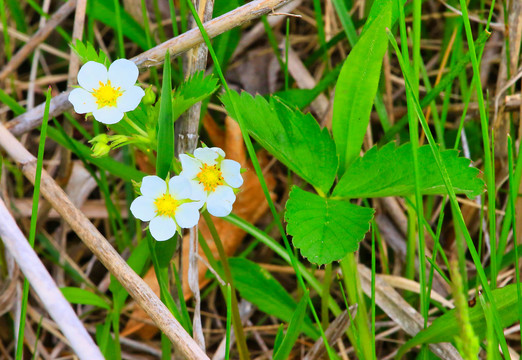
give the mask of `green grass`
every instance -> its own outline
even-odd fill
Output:
[[[394,274],[418,282],[419,292],[398,292],[420,314],[425,330],[412,341],[419,347],[407,350],[409,358],[433,358],[427,345],[444,333],[444,325],[429,325],[454,313],[463,313],[469,292],[479,294],[476,305],[467,308],[476,317],[464,324],[451,324],[452,329],[482,323],[479,342],[488,359],[499,359],[498,346],[508,359],[508,346],[522,352],[520,332],[504,337],[505,329],[522,322],[522,291],[519,268],[522,245],[517,246],[519,187],[522,180],[522,158],[518,149],[518,114],[509,113],[506,158],[494,142],[491,102],[496,88],[495,70],[481,83],[482,60],[491,19],[509,10],[505,3],[454,1],[453,6],[460,4],[461,16],[451,16],[439,3],[417,0],[356,2],[332,0],[331,7],[321,0],[303,3],[296,11],[305,18],[289,17],[277,27],[269,26],[269,15],[262,17],[265,35],[236,59],[230,57],[239,38],[251,28],[248,24],[218,40],[211,40],[196,15],[196,20],[210,53],[209,70],[220,79],[203,76],[184,79],[182,56],[172,59],[167,51],[161,77],[156,66],[141,72],[142,87],[151,86],[158,100],[129,112],[121,123],[106,127],[69,113],[58,117],[47,127],[50,93],[46,92],[46,116],[38,134],[30,133],[26,145],[35,152],[38,144],[37,168],[28,238],[37,251],[65,276],[67,286],[78,289],[107,274],[96,265],[86,274],[86,256],[77,256],[78,268],[60,260],[60,251],[74,251],[80,242],[71,233],[67,249],[56,248],[45,236],[53,224],[37,217],[40,171],[55,147],[69,149],[96,181],[97,188],[88,201],[99,198],[108,216],[95,224],[141,276],[151,267],[155,268],[161,299],[186,331],[192,336],[192,300],[185,301],[180,272],[173,260],[182,237],[163,242],[153,240],[142,222],[124,216],[146,171],[164,178],[180,173],[181,165],[175,157],[175,121],[192,104],[204,100],[199,137],[208,147],[230,140],[216,135],[224,130],[222,108],[239,123],[243,144],[269,210],[258,225],[234,214],[224,218],[225,223],[247,233],[235,255],[227,255],[227,234],[218,230],[224,225],[203,211],[201,215],[211,236],[200,244],[211,268],[226,284],[217,281],[213,272],[206,273],[212,284],[202,291],[203,320],[209,355],[222,339],[226,343],[225,359],[249,359],[260,355],[259,335],[275,359],[296,358],[307,352],[317,338],[326,341],[327,358],[338,359],[341,346],[326,340],[325,332],[336,317],[356,303],[357,310],[341,340],[349,358],[376,359],[387,357],[411,339],[404,328],[381,339],[382,334],[396,325],[378,299],[378,274]],[[97,0],[88,1],[86,36],[98,51],[101,38],[111,59],[131,57],[185,31],[196,12],[191,1],[168,1],[168,14],[161,14],[161,1],[140,2],[139,20],[132,17],[118,0],[106,4]],[[106,358],[118,359],[131,350],[119,336],[131,313],[128,292],[112,277],[108,292],[95,291],[93,308],[83,314],[85,322],[96,327],[96,339]],[[39,16],[45,16],[36,1],[0,0],[0,18],[3,28],[3,64],[23,45],[9,36],[8,27],[29,35],[35,32]],[[279,63],[275,93],[256,98],[246,95],[236,96],[229,86],[243,87],[244,65],[255,74],[261,67],[249,52],[252,48]],[[334,238],[339,204],[345,209],[377,209],[366,233],[349,240]],[[6,121],[25,112],[22,100],[25,96],[26,68],[25,62],[0,91]],[[2,176],[8,176],[8,194],[15,199],[27,197],[30,189],[17,166],[2,156]],[[317,80],[315,89],[299,89],[289,71],[290,46]],[[129,141],[100,158],[93,157],[88,141],[98,134],[124,135]],[[431,297],[441,279],[450,288],[458,275],[462,279],[453,296],[462,302],[453,313]],[[320,93],[336,105],[332,122],[307,115],[309,105]],[[485,182],[485,192],[459,188],[459,180],[475,173],[462,158],[468,151]],[[68,51],[73,20],[67,19],[46,42],[61,51]],[[23,351],[29,284],[24,280],[16,358],[21,359]],[[38,76],[66,73],[67,65],[44,53],[45,69]],[[246,329],[238,310],[241,297],[257,307],[251,319],[255,327]],[[478,230],[466,215],[472,205],[458,201],[465,196],[480,194],[483,205],[471,216],[477,218]],[[380,40],[385,44],[392,73],[380,68],[382,60],[368,57]],[[407,114],[400,118],[390,117],[384,81],[391,81],[393,107],[407,107]],[[173,355],[173,345],[163,333],[150,342],[167,359]],[[396,218],[377,198],[393,195],[403,207]],[[367,295],[363,292],[358,265],[371,268],[371,281]],[[411,163],[400,152],[384,145],[395,139],[399,145],[410,142]],[[391,21],[386,38],[375,24],[390,10]],[[38,326],[35,344],[56,341]],[[510,277],[509,300],[498,296],[507,273]],[[509,66],[513,50],[504,36],[506,51],[500,60]],[[350,235],[358,232],[349,212],[343,212]],[[70,122],[75,130],[71,138],[62,129],[63,120]],[[264,149],[274,161],[267,165],[257,158]],[[270,285],[262,289],[244,279],[261,279]],[[340,248],[345,252],[334,260],[327,256]],[[250,278],[239,265],[257,270]],[[461,153],[450,158],[445,149],[458,149]],[[313,263],[314,250],[326,262]],[[469,20],[475,15],[485,20],[486,25]],[[350,139],[339,147],[343,130]],[[294,216],[300,209],[312,210],[307,215]],[[172,23],[154,28],[165,17]],[[440,182],[429,188],[430,181],[440,176]],[[0,262],[0,276],[6,273],[4,263]],[[425,166],[428,152],[434,164]],[[390,239],[389,225],[398,233]],[[458,260],[458,273],[449,265]],[[380,222],[379,216],[399,222]],[[275,304],[293,311],[269,308]],[[269,176],[277,181],[271,191]],[[378,143],[380,147],[371,150],[369,143]],[[376,93],[366,85],[375,82]],[[316,124],[330,124],[325,131]],[[266,325],[274,325],[274,330],[264,331]],[[243,188],[236,197],[247,196]],[[463,358],[474,357],[462,350]],[[400,176],[410,170],[408,180]],[[216,126],[209,127],[209,115]],[[55,89],[65,90],[60,82]]]

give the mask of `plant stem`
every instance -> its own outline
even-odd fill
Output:
[[[248,359],[250,358],[245,336],[238,308],[238,303],[232,275],[226,253],[217,231],[210,215],[206,209],[202,214],[208,227],[217,249],[224,271],[226,280],[231,289],[232,319],[238,345],[239,354],[241,359]]]

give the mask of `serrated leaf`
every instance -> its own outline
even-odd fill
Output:
[[[394,142],[390,142],[380,149],[373,147],[363,157],[359,157],[350,167],[341,179],[333,192],[333,196],[337,197],[358,198],[363,198],[413,195],[415,191],[415,180],[413,172],[413,162],[411,144],[406,144],[397,148]],[[469,166],[471,160],[458,156],[458,152],[454,150],[441,151],[441,155],[456,193],[463,193],[472,198],[478,195],[483,191],[484,185],[483,181],[477,177],[479,170]],[[446,188],[432,152],[428,144],[418,149],[421,194],[446,194]]]
[[[293,236],[293,243],[295,247],[300,249],[302,255],[307,258],[310,262],[322,265],[341,260],[347,253],[356,251],[361,241],[369,229],[369,223],[373,216],[374,209],[361,207],[350,203],[349,201],[325,198],[303,190],[294,185],[286,205],[285,218],[287,222],[287,233]]]
[[[99,296],[91,292],[84,289],[73,287],[62,287],[60,289],[62,293],[68,302],[75,304],[90,305],[95,306],[109,310],[111,306]]]
[[[398,359],[407,351],[413,347],[422,344],[446,342],[451,342],[459,334],[460,328],[457,323],[456,309],[452,309],[433,321],[428,328],[421,331],[400,348],[397,357]],[[498,311],[500,326],[503,328],[509,327],[517,321],[519,316],[516,305],[518,300],[517,291],[517,284],[511,284],[499,289],[492,290],[492,294]],[[479,304],[479,298],[474,306],[469,309],[469,320],[473,328],[476,335],[481,339],[485,338],[487,329],[486,318],[483,308]]]
[[[334,98],[332,126],[332,131],[339,157],[339,172],[341,176],[359,154],[368,125],[373,102],[377,91],[382,62],[388,44],[385,29],[390,26],[391,18],[391,6],[386,6],[368,29],[361,37],[354,47],[345,61],[337,82]]]
[[[103,50],[100,49],[98,53],[93,45],[88,41],[84,43],[78,39],[77,39],[75,43],[70,45],[73,51],[77,54],[83,64],[89,61],[93,61],[104,64],[107,68],[110,64],[108,57]]]
[[[241,95],[231,90],[232,100],[225,95],[221,98],[230,116],[238,119],[231,102],[234,101],[250,134],[267,150],[289,168],[309,183],[325,193],[329,192],[336,175],[338,162],[335,153],[335,145],[326,128],[321,129],[312,115],[303,113],[296,109],[292,109],[277,98],[273,97],[268,101],[261,96],[253,97],[244,91]]]
[[[205,76],[203,70],[194,74],[177,88],[172,97],[172,117],[175,121],[186,111],[195,104],[212,95],[218,88],[218,79],[211,75]]]
[[[252,261],[242,258],[230,258],[229,262],[233,276],[234,284],[240,293],[241,297],[257,306],[263,312],[276,317],[286,322],[290,322],[297,305],[296,301],[293,299],[283,287],[268,271]],[[313,339],[319,338],[319,332],[313,325],[309,317],[305,317],[302,330],[305,334]]]

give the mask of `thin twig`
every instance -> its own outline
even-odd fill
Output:
[[[44,41],[51,33],[74,9],[76,5],[76,0],[70,0],[63,5],[54,13],[45,26],[41,27],[31,38],[11,59],[4,67],[0,74],[0,81],[2,81],[10,74],[20,66],[20,65],[40,43]]]
[[[151,289],[128,265],[99,231],[71,201],[68,197],[47,172],[42,171],[41,192],[43,196],[71,227],[85,244],[96,256],[100,261],[116,278],[139,305],[150,317],[154,322],[169,338],[177,349],[185,358],[194,360],[209,359],[206,355],[198,346]],[[0,145],[11,157],[15,161],[21,165],[22,172],[30,181],[34,183],[36,167],[36,159],[23,146],[4,126],[0,124]]]
[[[293,0],[255,0],[206,23],[205,28],[208,34],[211,38],[215,37],[233,28],[266,14],[279,7],[292,1]],[[169,50],[172,58],[177,56],[202,43],[203,39],[199,30],[196,28],[169,40],[131,59],[136,63],[139,68],[162,65],[166,51]],[[40,104],[32,110],[16,117],[7,124],[7,128],[15,135],[19,135],[37,127],[41,124],[45,104]],[[54,117],[61,115],[64,112],[72,109],[72,105],[68,100],[69,90],[58,95],[51,100],[49,116]]]
[[[64,297],[54,282],[47,270],[31,247],[9,212],[2,199],[0,199],[0,236],[5,246],[18,264],[27,279],[41,300],[48,312],[58,325],[76,353],[81,359],[92,360],[104,358],[100,351],[91,338],[74,312],[71,306]]]

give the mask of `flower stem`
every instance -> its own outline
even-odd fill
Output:
[[[147,138],[149,137],[147,133],[142,129],[128,117],[127,114],[124,114],[124,120],[143,137]]]
[[[208,227],[217,249],[224,270],[226,282],[230,285],[231,291],[232,315],[232,321],[236,337],[241,359],[246,359],[250,358],[247,346],[246,345],[246,340],[238,308],[238,303],[234,284],[227,256],[224,248],[216,228],[210,215],[206,209],[202,214]]]

